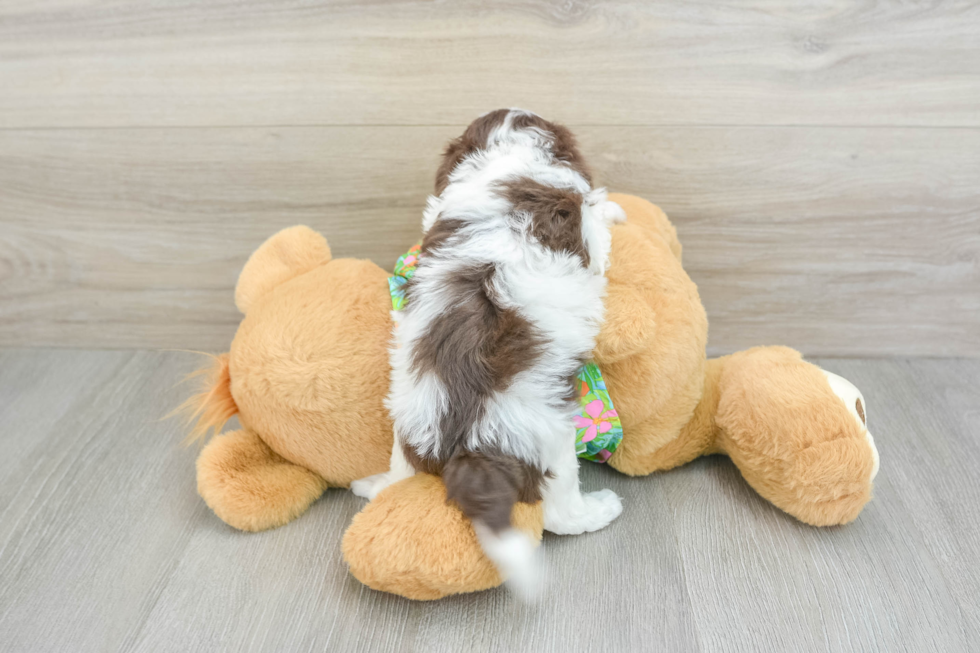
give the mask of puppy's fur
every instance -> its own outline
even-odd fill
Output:
[[[394,421],[396,437],[390,472],[353,483],[354,492],[370,498],[386,486],[420,470],[442,475],[449,495],[472,521],[485,551],[515,588],[527,594],[536,587],[530,540],[509,527],[513,503],[544,501],[545,529],[558,533],[577,533],[603,528],[622,511],[618,496],[608,490],[582,495],[579,489],[573,416],[578,406],[572,383],[577,369],[590,357],[603,316],[604,276],[610,245],[609,223],[625,217],[618,205],[607,201],[605,189],[591,189],[591,179],[569,130],[527,112],[513,109],[490,112],[473,122],[462,136],[449,144],[423,219],[424,240],[417,270],[407,286],[407,308],[399,314],[391,356],[392,380],[387,404]]]

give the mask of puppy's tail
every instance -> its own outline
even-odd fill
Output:
[[[533,600],[541,593],[543,573],[535,551],[537,545],[527,534],[511,526],[511,514],[514,504],[520,500],[528,500],[528,493],[537,494],[541,475],[517,458],[510,456],[477,452],[460,449],[449,460],[442,471],[448,499],[455,500],[472,523],[484,552],[501,573],[509,588],[525,600]]]

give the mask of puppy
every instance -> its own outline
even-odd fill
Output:
[[[595,189],[569,130],[526,111],[503,109],[481,116],[448,146],[423,218],[424,235],[418,267],[406,287],[407,308],[398,314],[391,359],[391,386],[387,402],[396,434],[389,472],[353,482],[354,493],[372,499],[380,490],[419,471],[442,475],[448,493],[472,522],[484,550],[516,591],[528,595],[538,587],[531,539],[510,526],[513,504],[543,500],[545,530],[564,535],[602,529],[621,513],[620,498],[610,490],[580,493],[573,417],[579,405],[572,385],[578,369],[590,358],[602,320],[611,223],[626,218],[619,206],[606,200],[606,189]]]

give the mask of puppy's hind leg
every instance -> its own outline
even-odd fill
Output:
[[[549,470],[553,476],[546,483],[543,495],[544,521],[545,530],[557,534],[578,534],[602,529],[618,517],[622,510],[621,498],[611,490],[605,489],[585,494],[581,492],[578,475],[579,462],[575,454],[573,430],[571,439],[561,448]]]
[[[396,435],[394,440],[390,462],[389,471],[353,481],[350,486],[353,493],[358,496],[372,500],[383,490],[389,486],[413,475],[417,472],[405,457],[400,440]]]

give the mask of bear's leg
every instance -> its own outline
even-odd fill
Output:
[[[719,401],[715,420],[718,428],[717,450],[730,456],[751,486],[765,498],[803,522],[820,526],[843,524],[855,519],[871,496],[872,482],[878,466],[877,452],[867,431],[864,399],[853,385],[803,360],[798,352],[784,347],[760,347],[726,356],[718,387]]]
[[[289,462],[271,450],[259,436],[246,429],[215,436],[201,451],[196,463],[199,494],[218,517],[233,527],[248,531],[260,531],[284,525],[304,512],[326,490],[327,482],[314,472]]]
[[[342,550],[351,572],[358,580],[374,589],[394,593],[414,600],[433,600],[452,594],[480,591],[500,585],[503,581],[498,571],[482,550],[472,525],[455,502],[447,500],[445,487],[439,477],[420,472],[382,492],[354,518],[343,539]],[[537,543],[542,537],[542,508],[540,502],[535,504],[518,503],[513,506],[511,521],[513,528],[523,531]]]

